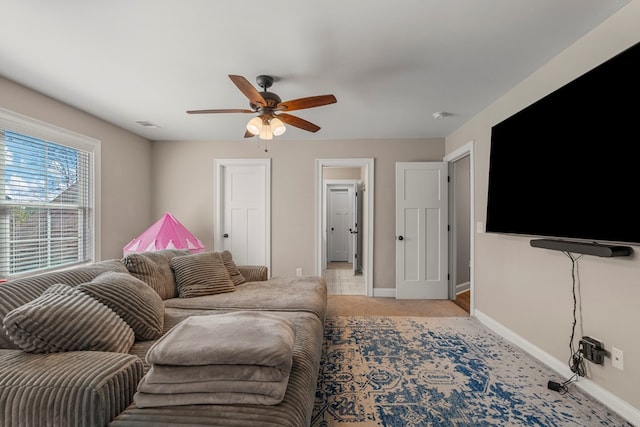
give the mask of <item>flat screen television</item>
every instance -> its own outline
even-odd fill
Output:
[[[574,239],[578,242],[640,245],[640,152],[640,42],[629,48],[541,99],[492,127],[486,225],[486,232],[513,234],[549,238]]]

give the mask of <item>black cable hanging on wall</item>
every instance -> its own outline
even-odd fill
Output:
[[[572,253],[566,252],[565,253],[570,259],[572,263],[571,269],[572,279],[573,310],[573,318],[572,329],[569,346],[571,355],[568,363],[571,370],[574,374],[573,379],[576,375],[584,377],[586,373],[582,354],[579,349],[575,350],[574,343],[575,332],[577,321],[576,313],[577,309],[576,274],[577,262],[582,256],[575,257]]]
[[[583,255],[576,256],[569,252],[563,252],[571,261],[572,290],[573,302],[573,318],[571,334],[569,343],[570,357],[568,361],[568,365],[573,375],[567,380],[561,383],[550,381],[548,383],[548,388],[559,392],[562,394],[568,392],[567,385],[579,377],[584,377],[586,373],[583,356],[579,348],[576,350],[574,345],[576,325],[577,325],[577,292],[576,288],[577,282],[577,262]]]

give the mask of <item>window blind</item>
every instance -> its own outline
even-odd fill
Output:
[[[29,135],[24,131],[18,132],[0,127],[0,279],[6,279],[92,261],[94,252],[93,231],[94,226],[93,189],[93,153],[75,147]]]

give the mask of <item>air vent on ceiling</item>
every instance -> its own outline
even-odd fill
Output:
[[[159,128],[159,126],[149,121],[145,121],[137,121],[135,122],[147,128]]]

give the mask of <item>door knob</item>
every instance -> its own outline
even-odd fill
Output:
[[[403,239],[404,241],[404,238],[401,234],[399,237],[398,235],[398,240],[402,241]]]
[[[228,238],[230,236],[226,233],[224,233],[223,236],[224,238]]]

